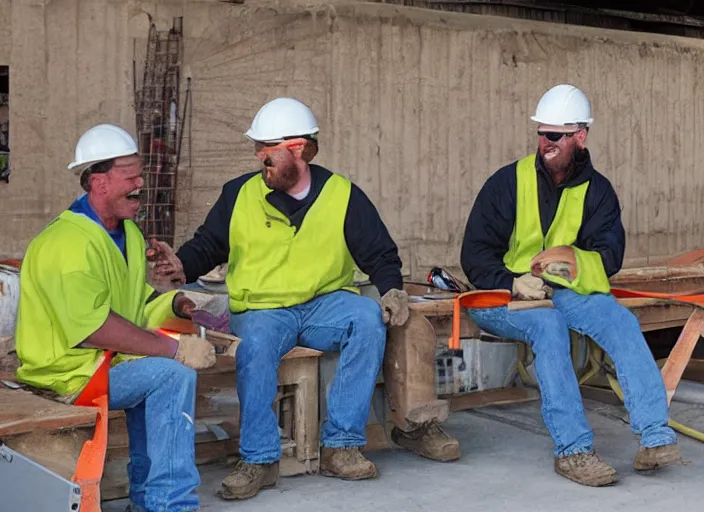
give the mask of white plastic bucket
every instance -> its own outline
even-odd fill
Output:
[[[0,265],[0,336],[14,336],[17,319],[17,314],[20,291],[20,279],[19,270],[13,267],[4,265]]]

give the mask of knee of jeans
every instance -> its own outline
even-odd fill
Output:
[[[235,357],[237,369],[243,369],[251,365],[255,365],[259,368],[263,369],[267,366],[271,366],[275,370],[278,356],[275,352],[276,347],[271,343],[264,340],[259,340],[255,337],[250,336],[246,338],[243,338],[237,348]]]
[[[360,306],[356,307],[351,313],[349,323],[346,328],[347,339],[359,338],[368,346],[370,344],[384,348],[386,337],[386,328],[380,307],[374,300],[369,299],[364,301],[360,301]]]
[[[197,372],[194,370],[180,363],[173,361],[175,364],[171,370],[172,374],[172,382],[177,383],[181,386],[192,388],[196,388],[197,378]]]
[[[640,333],[640,324],[636,316],[626,307],[614,302],[607,308],[605,308],[604,321],[602,324],[612,329],[615,324],[622,327],[637,329]]]
[[[559,311],[555,310],[545,310],[536,315],[535,321],[527,328],[529,337],[534,344],[539,344],[545,347],[557,347],[562,348],[565,340],[569,341],[569,331],[565,319]],[[568,342],[565,347],[570,347]]]

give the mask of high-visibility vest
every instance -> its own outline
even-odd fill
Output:
[[[307,302],[315,297],[343,289],[358,293],[357,289],[353,287],[355,263],[348,249],[344,233],[344,227],[351,190],[351,182],[336,173],[330,177],[306,214],[300,229],[290,223],[288,218],[267,201],[266,197],[270,192],[260,173],[246,182],[237,196],[230,223],[230,248],[227,283],[231,311],[236,313],[252,309],[270,309],[293,306]]]
[[[518,161],[516,168],[517,180],[515,225],[509,241],[509,249],[502,260],[509,270],[518,274],[530,273],[530,261],[542,251],[553,247],[564,246],[571,246],[574,250],[577,262],[577,277],[571,283],[563,278],[545,274],[542,278],[582,294],[599,293],[609,293],[610,285],[604,269],[600,254],[595,251],[585,251],[574,246],[583,221],[585,199],[589,185],[588,181],[575,187],[568,187],[563,190],[554,219],[544,237],[540,216],[538,186],[538,179],[535,162],[537,156],[531,155]]]

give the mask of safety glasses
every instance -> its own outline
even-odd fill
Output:
[[[540,136],[545,136],[549,141],[553,142],[557,142],[565,136],[572,137],[576,132],[569,133],[557,132],[543,132],[539,131],[538,134]]]
[[[300,138],[295,138],[297,139],[292,139],[275,142],[255,142],[255,153],[262,153],[269,154],[273,149],[280,148],[288,149],[290,150],[304,146],[305,141]]]

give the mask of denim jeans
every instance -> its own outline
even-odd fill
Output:
[[[492,334],[525,342],[531,346],[535,355],[535,367],[541,394],[543,420],[554,441],[556,456],[571,455],[592,450],[593,434],[585,417],[578,382],[571,361],[569,329],[591,337],[612,359],[616,368],[618,381],[623,390],[633,432],[641,436],[640,444],[646,448],[676,443],[676,435],[668,425],[668,409],[664,384],[661,375],[639,327],[638,320],[628,309],[620,305],[611,295],[599,294],[584,296],[568,290],[557,290],[553,299],[555,309],[539,309],[510,311],[505,307],[469,310],[470,315],[480,328]]]
[[[328,420],[323,424],[322,445],[329,447],[343,447],[362,446],[366,444],[365,431],[372,395],[385,350],[386,332],[380,307],[373,299],[344,291],[338,291],[293,307],[267,310],[253,310],[231,315],[231,332],[242,339],[236,354],[236,375],[241,417],[240,448],[242,459],[249,463],[269,463],[279,460],[281,455],[280,440],[276,416],[272,408],[277,392],[277,372],[281,358],[297,345],[323,351],[339,351],[341,355],[328,397]]]
[[[200,483],[200,477],[195,464],[195,428],[194,424],[195,408],[196,372],[171,359],[150,357],[122,362],[110,370],[109,409],[114,410],[125,410],[128,430],[130,462],[127,467],[130,485],[129,495],[133,512],[191,512],[199,509],[199,500],[197,489]]]

